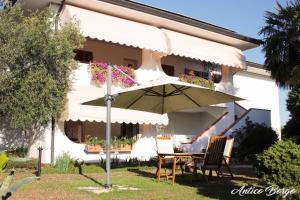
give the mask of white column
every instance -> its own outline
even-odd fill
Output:
[[[216,90],[227,93],[233,95],[234,95],[235,91],[234,90],[233,79],[233,75],[240,69],[230,67],[222,66],[222,79],[220,83],[216,86]],[[235,103],[232,102],[228,103],[220,104],[220,106],[224,106],[227,107],[229,112],[225,119],[226,119],[226,124],[227,122],[228,126],[234,122],[235,120],[235,115],[234,104]]]
[[[143,49],[142,52],[142,63],[138,70],[136,70],[137,80],[137,82],[142,83],[157,79],[164,77],[168,77],[164,72],[161,66],[161,58],[166,55],[162,53],[154,51]]]

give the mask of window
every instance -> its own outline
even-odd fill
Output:
[[[80,62],[84,63],[88,63],[93,60],[93,53],[88,51],[80,50],[76,50],[74,51],[76,54],[74,59]]]
[[[83,126],[82,122],[76,121],[66,121],[65,124],[65,133],[68,138],[72,141],[77,143],[81,143],[84,142],[85,138],[84,129],[83,131]]]
[[[162,64],[162,68],[165,73],[169,76],[174,76],[174,66],[168,65],[166,65]]]
[[[137,134],[139,134],[139,124],[131,124],[133,123],[128,124],[122,123],[121,126],[121,136],[129,138],[134,138],[132,137],[136,138]]]
[[[137,60],[128,58],[124,58],[123,63],[123,65],[131,68],[136,69],[134,70],[138,69],[138,65],[137,67],[138,63]]]
[[[190,69],[185,68],[184,73],[188,75],[193,75],[204,78],[205,79],[209,79],[209,72],[198,71]]]

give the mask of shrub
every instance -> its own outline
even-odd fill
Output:
[[[135,143],[137,141],[133,138],[121,137],[114,137],[112,141],[111,142],[113,147],[119,147],[123,145],[131,145]],[[90,145],[99,145],[104,148],[105,148],[106,140],[99,138],[95,136],[87,136],[87,141],[86,143]]]
[[[298,190],[298,197],[295,197],[295,199],[300,199],[300,193],[299,195],[300,189],[300,145],[296,144],[290,140],[284,141],[279,141],[268,149],[264,151],[264,152],[257,156],[257,160],[254,166],[256,170],[258,176],[262,178],[267,184],[273,185],[277,185],[280,187],[292,187]]]
[[[215,86],[213,81],[202,78],[192,74],[186,75],[188,74],[181,74],[179,77],[179,79],[180,81],[189,83],[197,85],[208,88],[213,89],[211,90],[215,89]]]
[[[8,161],[7,166],[6,168],[8,169],[19,168],[32,169],[36,169],[37,165],[37,161],[36,159],[26,158],[14,157],[10,157]]]
[[[6,166],[8,161],[8,157],[6,153],[5,152],[1,152],[3,153],[0,153],[0,170],[2,171]]]
[[[72,160],[69,154],[68,153],[64,153],[56,158],[55,167],[58,171],[59,172],[67,172],[69,168],[72,164]]]
[[[261,153],[273,144],[278,140],[278,137],[276,133],[272,128],[268,127],[264,124],[254,123],[247,118],[246,121],[246,126],[243,127],[234,132],[233,134],[236,139],[238,146],[234,148],[234,156],[238,158],[241,161],[245,161],[243,160],[247,159],[251,161],[254,161],[255,157],[255,155]]]
[[[86,143],[90,145],[99,145],[103,147],[104,145],[105,147],[105,140],[102,139],[95,136],[92,136],[88,135],[87,137],[87,141]]]
[[[15,157],[24,157],[22,158],[26,157],[28,150],[28,149],[23,147],[19,147],[15,149],[7,152],[10,158],[11,156]]]

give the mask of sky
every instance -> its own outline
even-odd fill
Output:
[[[261,27],[263,27],[265,21],[264,16],[266,11],[276,11],[276,0],[135,0],[138,2],[188,16],[203,21],[226,28],[230,29],[243,35],[259,39],[263,39],[258,33]],[[286,105],[285,103],[288,91],[281,88],[279,92],[280,100],[280,110],[281,124],[284,125],[289,118],[289,114],[286,110]],[[261,46],[252,50],[244,51],[247,60],[261,64],[264,64],[264,54],[262,51]],[[286,0],[277,0],[282,5],[286,5]]]

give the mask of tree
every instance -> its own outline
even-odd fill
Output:
[[[76,22],[65,24],[57,31],[53,28],[55,27],[54,13],[47,9],[34,12],[24,15],[20,5],[0,10],[0,103],[0,117],[4,118],[9,124],[11,128],[18,129],[25,131],[30,131],[47,124],[52,117],[59,117],[64,107],[66,100],[66,95],[70,86],[70,72],[78,66],[74,58],[74,50],[82,46],[84,39],[80,32]]]
[[[259,32],[263,37],[263,50],[265,53],[265,65],[267,69],[271,71],[271,74],[281,86],[296,85],[299,83],[300,79],[300,0],[296,0],[287,2],[287,7],[282,7],[277,1],[277,13],[267,11],[265,18],[266,18],[265,25]]]
[[[287,101],[287,109],[289,110],[291,118],[284,127],[282,132],[284,137],[293,139],[296,143],[300,144],[300,99],[300,88],[298,87],[293,87],[293,88],[289,93]]]
[[[266,25],[259,31],[264,37],[263,51],[265,52],[265,65],[267,69],[271,71],[272,76],[280,86],[288,86],[292,88],[287,101],[287,108],[290,112],[291,118],[283,129],[283,138],[292,138],[300,142],[300,86],[300,14],[300,0],[288,1],[286,7],[284,7],[277,3],[277,13],[270,12],[266,12]]]
[[[253,161],[256,159],[256,155],[262,152],[267,149],[275,143],[278,139],[278,137],[276,133],[272,128],[265,125],[266,124],[255,123],[249,120],[249,118],[246,118],[246,125],[237,130],[233,132],[234,137],[236,138],[236,142],[238,145],[234,148],[234,152],[235,156],[236,157],[241,161],[250,160],[248,161]]]

